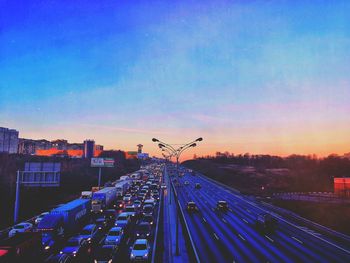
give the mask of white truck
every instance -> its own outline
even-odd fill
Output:
[[[82,191],[81,194],[81,198],[84,199],[91,199],[92,197],[92,191]]]
[[[126,193],[130,186],[130,184],[129,180],[124,180],[119,182],[115,185],[116,191],[116,196],[122,196]]]

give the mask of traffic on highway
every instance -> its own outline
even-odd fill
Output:
[[[80,198],[59,206],[34,218],[31,222],[22,222],[12,227],[8,233],[8,237],[0,241],[0,262],[132,262],[137,261],[150,262],[153,254],[156,227],[158,223],[159,204],[163,195],[161,186],[163,165],[155,163],[144,167],[140,170],[129,175],[125,176],[95,192],[89,191],[83,191]]]
[[[308,232],[257,203],[244,197],[238,193],[222,186],[196,173],[182,167],[178,177],[174,167],[169,167],[169,174],[176,189],[179,201],[184,213],[196,250],[201,262],[350,262],[350,251],[343,247],[324,238],[318,234]]]

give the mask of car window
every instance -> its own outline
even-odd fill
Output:
[[[125,216],[120,216],[119,215],[118,220],[127,220],[127,217]]]
[[[119,236],[120,235],[120,231],[110,231],[109,234],[111,236]]]
[[[146,244],[135,244],[133,249],[136,250],[146,250],[147,248]]]

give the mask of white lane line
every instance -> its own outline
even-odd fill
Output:
[[[222,220],[224,223],[228,223],[227,222],[223,217]]]
[[[246,223],[248,224],[248,221],[247,220],[243,218],[242,220]]]
[[[274,240],[269,237],[270,236],[265,235],[266,238],[272,242],[274,242]]]
[[[203,221],[206,222],[207,222],[205,218],[203,216]]]
[[[210,208],[213,209],[211,210],[215,212],[215,209],[214,208]]]
[[[230,212],[234,212],[233,211],[230,207],[229,210]]]
[[[216,239],[219,240],[218,235],[217,237],[216,233],[213,233]]]
[[[301,244],[303,244],[303,242],[295,237],[294,236],[290,237]]]
[[[242,235],[238,234],[238,235],[244,242],[246,240]]]
[[[249,213],[250,213],[252,212],[248,209],[245,210]]]

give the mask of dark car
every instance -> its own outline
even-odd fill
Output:
[[[217,204],[216,209],[220,211],[224,211],[225,212],[229,209],[228,204],[226,201],[218,201]]]
[[[117,200],[113,206],[117,211],[120,211],[124,209],[125,205],[124,201],[122,200]]]
[[[199,210],[196,204],[194,203],[196,202],[190,201],[188,202],[186,207],[187,211],[192,213],[193,212],[198,212]]]
[[[257,228],[262,231],[266,232],[270,232],[274,231],[278,224],[278,220],[268,213],[262,213],[257,216],[256,223]]]
[[[117,251],[117,246],[113,245],[103,245],[103,246],[98,248],[94,254],[93,259],[94,257],[94,262],[100,263],[104,262],[109,263],[107,262],[112,262],[112,260]]]
[[[60,254],[67,254],[77,259],[84,259],[88,256],[90,248],[88,243],[85,239],[80,236],[77,236],[70,238],[66,243],[65,247],[60,251]]]
[[[147,214],[143,216],[142,221],[142,222],[146,222],[150,224],[151,225],[153,225],[154,221],[154,219],[152,215]]]
[[[99,228],[96,224],[90,224],[86,226],[85,226],[81,232],[80,233],[80,237],[84,239],[89,243],[94,243],[96,242],[98,238],[98,234]]]
[[[135,237],[136,239],[145,238],[147,239],[151,234],[152,229],[150,223],[146,222],[141,222],[136,226],[135,233]]]
[[[109,210],[105,210],[104,213],[105,217],[111,222],[114,222],[116,218],[116,213],[115,209],[107,209]]]
[[[102,232],[109,228],[109,227],[113,222],[113,220],[111,224],[111,222],[105,215],[101,215],[95,219],[95,223],[97,226],[99,231]]]
[[[201,188],[201,184],[200,183],[196,183],[195,185],[195,189],[200,189]]]
[[[151,204],[147,204],[143,206],[143,215],[153,215],[153,206]]]

